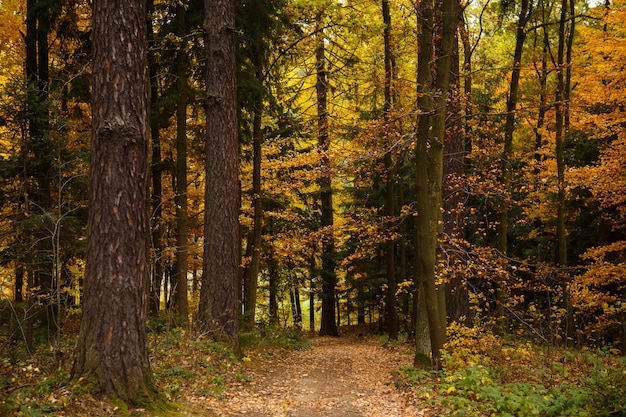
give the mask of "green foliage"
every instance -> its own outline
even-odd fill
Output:
[[[469,412],[473,411],[501,416],[533,416],[537,415],[552,416],[580,416],[587,415],[585,407],[588,397],[584,389],[571,384],[564,384],[553,390],[535,382],[527,383],[523,382],[503,383],[498,380],[498,375],[490,368],[474,365],[446,376],[443,383],[440,387],[440,391],[447,393],[441,402],[452,410],[452,415],[465,415]]]
[[[608,348],[595,353],[537,347],[513,336],[499,337],[478,328],[458,328],[454,327],[455,331],[449,334],[449,342],[443,355],[444,368],[440,373],[409,367],[403,368],[393,373],[392,383],[398,388],[415,390],[415,394],[436,408],[445,408],[450,416],[477,415],[524,417],[529,416],[610,416],[626,414],[626,387],[625,381],[626,358],[616,355],[617,350]]]
[[[20,368],[19,367],[20,377],[40,377],[31,385],[20,386],[15,371],[11,377],[7,372],[7,376],[0,379],[2,386],[14,386],[17,388],[13,390],[0,402],[0,415],[10,415],[34,417],[56,415],[55,412],[63,410],[62,402],[56,398],[55,391],[67,385],[69,378],[69,374],[61,370],[55,373],[44,376],[39,368],[29,364]]]
[[[404,389],[413,386],[426,383],[437,375],[434,371],[421,368],[416,368],[412,366],[408,366],[392,372],[392,383],[397,388]]]

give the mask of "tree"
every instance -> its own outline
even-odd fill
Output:
[[[338,332],[335,317],[335,289],[337,283],[335,258],[335,245],[333,221],[333,202],[332,183],[330,169],[330,162],[328,154],[330,147],[330,138],[328,128],[328,119],[327,96],[328,92],[324,36],[321,30],[316,49],[316,89],[318,124],[318,144],[321,157],[320,161],[322,172],[318,181],[320,190],[322,257],[322,309],[320,335],[338,336]]]
[[[464,317],[467,323],[469,314],[469,299],[466,278],[463,273],[464,265],[464,257],[462,248],[466,233],[466,214],[464,208],[464,197],[462,191],[463,161],[464,161],[463,134],[461,123],[459,61],[459,46],[458,39],[455,39],[452,45],[452,59],[449,94],[450,98],[448,117],[446,123],[443,169],[443,202],[444,254],[447,267],[446,296],[446,310],[448,322],[457,321]]]
[[[561,5],[561,13],[559,27],[559,34],[557,58],[557,83],[555,95],[556,139],[557,189],[557,253],[558,265],[565,270],[568,265],[567,242],[567,234],[565,221],[566,215],[565,175],[564,140],[569,133],[569,118],[567,114],[571,75],[570,69],[572,44],[574,33],[574,16],[572,12],[568,18],[568,0],[562,0]],[[562,272],[565,276],[561,278],[561,285],[563,293],[563,307],[566,311],[565,324],[565,344],[567,345],[573,339],[574,325],[573,310],[571,305],[570,286],[569,279],[566,272]],[[571,19],[569,34],[566,34],[566,22]],[[573,12],[573,0],[569,0],[572,5]],[[564,59],[567,54],[567,63]],[[567,53],[565,52],[567,44]]]
[[[516,29],[515,46],[511,71],[511,75],[506,105],[506,120],[504,128],[504,140],[503,149],[501,157],[501,179],[505,194],[509,191],[512,172],[511,161],[513,150],[513,136],[515,128],[516,116],[516,111],[518,103],[518,96],[520,77],[522,66],[522,55],[527,34],[526,27],[531,18],[534,6],[533,0],[521,0]],[[500,204],[500,221],[498,225],[498,242],[497,247],[501,254],[506,256],[509,249],[508,235],[509,229],[509,197],[505,195]],[[498,282],[498,315],[503,315],[503,282]]]
[[[161,119],[158,109],[157,99],[159,95],[158,82],[158,72],[156,58],[157,54],[155,48],[148,50],[148,65],[150,96],[149,126],[151,141],[151,217],[151,247],[153,256],[150,276],[149,307],[150,314],[157,314],[160,308],[161,290],[164,275],[162,254],[164,229],[163,222],[163,188],[162,184],[163,168],[160,131]],[[147,4],[148,13],[147,26],[148,43],[155,43],[156,33],[152,16],[154,12],[154,0],[149,0]]]
[[[179,40],[178,49],[176,55],[177,96],[176,101],[176,160],[174,172],[175,180],[175,194],[174,201],[176,208],[176,248],[175,263],[172,275],[172,281],[174,304],[174,310],[187,321],[188,313],[188,224],[187,173],[187,107],[188,99],[187,72],[187,54],[185,37],[187,33],[185,18],[186,5],[181,2],[176,6],[175,33]]]
[[[205,15],[204,22],[206,59],[206,116],[207,120],[205,214],[204,227],[204,257],[198,321],[199,328],[216,340],[227,343],[238,352],[238,304],[240,251],[239,234],[238,155],[236,89],[234,0],[205,0]]]
[[[149,226],[147,214],[147,150],[146,9],[145,2],[140,0],[123,1],[115,0],[107,2],[95,2],[93,13],[93,33],[94,45],[92,105],[93,116],[87,249],[83,302],[83,314],[76,358],[72,372],[73,381],[96,382],[98,390],[107,395],[135,404],[153,401],[156,397],[156,389],[153,383],[148,359],[146,327],[148,267],[147,260]]]
[[[272,56],[272,51],[283,31],[282,25],[287,23],[278,19],[281,9],[284,5],[282,1],[238,1],[237,6],[237,22],[241,35],[238,45],[239,74],[238,97],[241,107],[241,113],[252,121],[240,117],[240,131],[251,137],[242,140],[249,139],[252,143],[252,185],[250,190],[252,225],[246,239],[246,248],[243,272],[243,295],[244,313],[248,326],[253,327],[255,323],[259,272],[261,263],[262,247],[262,237],[264,218],[262,175],[262,156],[264,136],[270,128],[263,123],[263,118],[272,112],[266,102],[272,102],[268,80],[271,68],[270,59],[280,59]]]
[[[395,64],[392,50],[391,27],[391,17],[388,0],[382,0],[382,7],[383,21],[385,26],[383,34],[384,38],[384,65],[385,69],[384,84],[384,108],[386,143],[384,144],[387,149],[385,153],[384,159],[386,182],[386,192],[385,211],[389,222],[395,215],[395,170],[393,164],[391,150],[393,146],[389,143],[392,136],[389,130],[389,121],[392,104],[392,86],[391,86]],[[398,317],[396,307],[396,293],[397,289],[396,276],[395,247],[395,239],[388,237],[386,244],[386,270],[388,287],[386,300],[389,337],[393,340],[397,340],[398,336]]]
[[[416,285],[420,290],[418,302],[423,303],[427,315],[431,350],[431,360],[434,367],[441,367],[441,352],[445,339],[445,297],[442,303],[443,288],[437,288],[437,246],[441,235],[443,166],[443,161],[447,108],[447,93],[449,89],[452,43],[455,38],[457,17],[455,0],[444,0],[441,4],[441,36],[434,55],[436,61],[435,76],[433,81],[431,63],[435,38],[435,17],[433,0],[427,0],[419,4],[417,12],[419,26],[418,79],[418,114],[416,138],[416,207],[417,211],[415,231],[416,255]],[[418,363],[424,360],[419,351],[414,360]],[[415,329],[418,335],[422,329]]]

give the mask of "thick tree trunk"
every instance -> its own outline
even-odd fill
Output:
[[[137,0],[112,0],[106,4],[95,1],[93,15],[94,46],[92,111],[93,117],[90,177],[89,216],[87,238],[87,256],[85,273],[83,303],[83,317],[72,377],[75,381],[95,382],[99,391],[137,405],[155,400],[156,392],[152,380],[148,358],[146,326],[148,272],[147,268],[148,238],[149,233],[147,183],[147,106],[145,2]]]
[[[204,230],[204,260],[198,319],[199,328],[216,340],[226,342],[238,353],[238,309],[240,249],[239,235],[238,150],[237,127],[234,0],[205,0],[205,15],[204,22],[206,57],[210,65],[206,65],[206,115],[207,119],[205,217]]]
[[[316,65],[317,79],[316,84],[318,124],[318,143],[321,160],[322,173],[318,181],[320,189],[321,207],[322,249],[322,310],[320,335],[339,336],[335,319],[335,289],[336,285],[334,232],[333,219],[333,202],[329,155],[330,141],[328,129],[327,96],[327,77],[324,39],[323,34],[316,49]]]

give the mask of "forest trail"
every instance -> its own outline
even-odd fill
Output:
[[[311,349],[302,351],[290,351],[285,357],[251,362],[248,368],[249,382],[236,391],[225,393],[225,398],[218,403],[211,406],[211,414],[215,416],[234,417],[245,416],[274,417],[408,417],[425,415],[411,395],[396,389],[390,384],[391,371],[412,364],[412,355],[399,348],[384,348],[377,341],[360,338],[340,338],[320,337],[311,339]]]

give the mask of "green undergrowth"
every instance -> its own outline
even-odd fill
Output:
[[[293,350],[305,350],[310,348],[309,343],[303,331],[297,328],[282,328],[274,326],[261,326],[251,331],[247,331],[240,333],[240,341],[241,347],[244,351],[249,350],[255,350],[267,348],[273,348]]]
[[[394,372],[393,383],[400,388],[413,390],[424,403],[451,416],[503,416],[507,417],[544,416],[566,416],[593,417],[626,416],[626,359],[614,350],[608,349],[594,352],[559,349],[552,347],[539,347],[520,339],[500,337],[475,329],[464,329],[452,327],[444,355],[444,369],[439,372],[409,367]]]
[[[227,345],[214,342],[186,329],[173,320],[166,317],[151,322],[148,338],[150,359],[154,382],[160,394],[157,400],[141,405],[129,406],[120,400],[102,398],[95,394],[92,385],[72,382],[70,375],[77,338],[76,334],[66,335],[54,349],[49,343],[39,343],[33,355],[11,353],[0,356],[0,417],[9,416],[37,417],[42,416],[149,416],[176,415],[177,404],[185,404],[191,399],[221,399],[226,390],[234,389],[248,382],[246,367],[250,361],[260,359],[270,351],[283,351],[309,348],[308,342],[301,330],[266,327],[241,334],[241,345],[245,355],[242,361]],[[57,357],[59,352],[63,353],[61,358]]]

